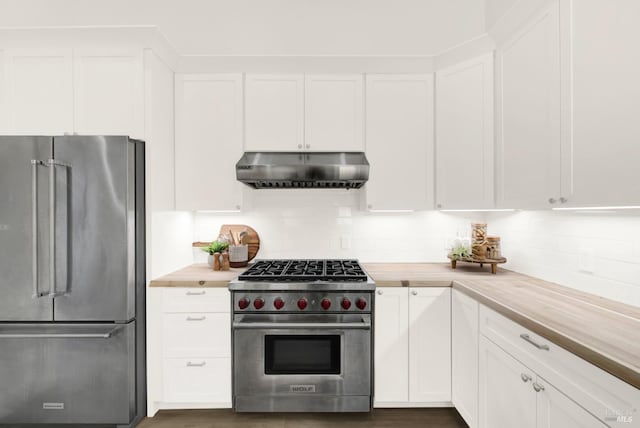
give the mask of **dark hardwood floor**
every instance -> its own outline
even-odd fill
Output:
[[[164,410],[157,413],[155,417],[143,420],[136,428],[366,428],[411,428],[415,427],[430,428],[468,428],[455,409],[451,408],[437,408],[429,409],[421,408],[419,409],[375,409],[369,414],[354,413],[234,413],[230,410]]]

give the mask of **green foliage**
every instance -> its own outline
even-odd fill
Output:
[[[470,249],[466,246],[462,245],[458,245],[458,246],[452,248],[450,254],[454,259],[457,259],[471,257],[471,253]]]
[[[227,249],[229,245],[227,242],[217,240],[212,242],[209,246],[202,248],[202,251],[206,252],[211,255],[215,253],[219,253]]]

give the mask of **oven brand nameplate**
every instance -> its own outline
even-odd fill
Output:
[[[299,393],[315,393],[316,391],[316,385],[290,385],[290,392]]]

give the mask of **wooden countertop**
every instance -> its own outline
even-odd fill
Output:
[[[556,344],[634,386],[640,389],[640,308],[627,305],[545,281],[499,268],[496,275],[491,274],[488,266],[481,268],[477,265],[460,265],[453,271],[448,263],[362,263],[364,268],[380,287],[431,287],[451,286]],[[150,287],[226,287],[228,282],[238,276],[245,269],[234,269],[224,272],[215,272],[206,264],[195,264],[151,281]]]
[[[194,264],[150,281],[150,287],[227,287],[228,283],[241,273],[247,268],[232,268],[228,271],[215,271],[206,263]]]

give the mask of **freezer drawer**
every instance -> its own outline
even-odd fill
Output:
[[[0,396],[0,424],[17,423],[36,423],[125,424],[130,422],[135,412],[135,321],[124,324],[0,324],[0,383],[3,387]]]

